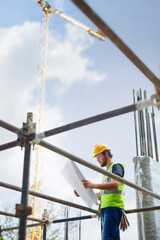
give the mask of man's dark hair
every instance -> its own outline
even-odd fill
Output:
[[[105,150],[101,153],[105,156],[105,153],[108,152],[109,157],[112,158],[113,156],[113,155],[110,150]]]

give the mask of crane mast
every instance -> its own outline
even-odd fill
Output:
[[[42,57],[42,61],[40,73],[41,86],[40,91],[40,95],[38,123],[38,133],[40,133],[42,124],[43,110],[43,105],[44,85],[45,77],[46,61],[47,43],[48,31],[49,13],[48,11],[44,11],[41,24],[43,29],[42,31],[43,37],[43,41],[42,52],[43,50]],[[35,173],[33,174],[34,176],[35,177],[31,176],[31,184],[30,189],[36,192],[40,192],[42,191],[41,187],[42,187],[43,176],[42,171],[43,167],[41,166],[43,165],[42,152],[41,146],[37,145],[35,155],[32,161],[34,161],[33,166],[34,164],[34,169]],[[42,200],[37,198],[36,196],[32,197],[30,196],[29,200],[30,204],[32,207],[32,213],[33,217],[40,218],[42,218]],[[41,226],[37,226],[27,231],[27,233],[28,239],[35,240],[40,240],[41,238]]]

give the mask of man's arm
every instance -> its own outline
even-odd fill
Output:
[[[83,180],[82,181],[85,188],[95,189],[104,190],[117,190],[119,185],[119,182],[115,180],[112,180],[112,182],[106,183],[99,183],[101,184],[94,183],[88,180],[85,179]],[[116,175],[118,175],[117,173]]]

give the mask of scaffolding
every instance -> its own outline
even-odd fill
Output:
[[[102,34],[107,37],[120,49],[155,86],[156,90],[156,94],[152,95],[149,100],[140,101],[131,105],[127,106],[107,112],[71,123],[57,128],[51,129],[41,133],[36,134],[36,125],[33,121],[33,114],[29,112],[27,116],[26,124],[24,122],[22,128],[18,128],[4,121],[0,120],[0,127],[17,134],[17,140],[4,144],[0,146],[0,151],[6,150],[18,146],[24,149],[24,158],[23,179],[22,188],[6,183],[0,182],[1,187],[16,191],[21,192],[21,204],[16,204],[16,213],[15,215],[3,212],[0,213],[6,215],[20,218],[20,223],[18,227],[19,231],[19,240],[25,240],[26,236],[27,220],[32,212],[32,208],[28,204],[28,196],[31,195],[54,202],[93,213],[99,216],[100,214],[99,210],[94,209],[50,196],[29,190],[29,178],[31,154],[31,146],[37,144],[49,150],[61,155],[86,167],[124,184],[144,194],[160,200],[160,195],[145,188],[133,183],[114,174],[106,171],[84,160],[49,143],[42,139],[51,136],[97,122],[121,115],[131,112],[141,111],[141,110],[150,106],[155,106],[160,108],[160,81],[150,70],[129,48],[113,31],[87,4],[84,0],[72,0],[91,20],[99,29]],[[42,223],[43,229],[43,239],[46,239],[46,235],[48,220],[46,213],[43,219],[30,218],[30,220],[37,221],[38,223],[33,225],[36,226]],[[155,207],[124,210],[128,214],[139,212],[152,211],[160,210],[160,206],[153,206]],[[92,214],[84,217],[88,218],[92,218]],[[45,0],[38,2],[47,4]],[[8,230],[6,229],[0,229],[0,232]],[[83,217],[77,218],[74,220],[83,219]],[[70,221],[68,219],[60,221]],[[45,8],[49,6],[46,4]]]

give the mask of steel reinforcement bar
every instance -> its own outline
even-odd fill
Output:
[[[83,159],[76,156],[61,149],[46,142],[42,140],[38,144],[46,148],[63,156],[70,159],[71,160],[76,162],[89,168],[102,174],[118,181],[125,184],[126,185],[139,191],[143,193],[144,194],[149,195],[155,198],[160,200],[160,195],[157,194],[144,188],[137,185],[127,180],[122,178],[117,175],[106,171],[84,160]]]
[[[125,44],[111,28],[105,23],[91,7],[83,0],[70,0],[75,3],[75,4],[91,21],[101,30],[103,34],[111,40],[126,56],[149,80],[153,83],[160,93],[160,81],[147,66],[143,63],[129,47]]]

